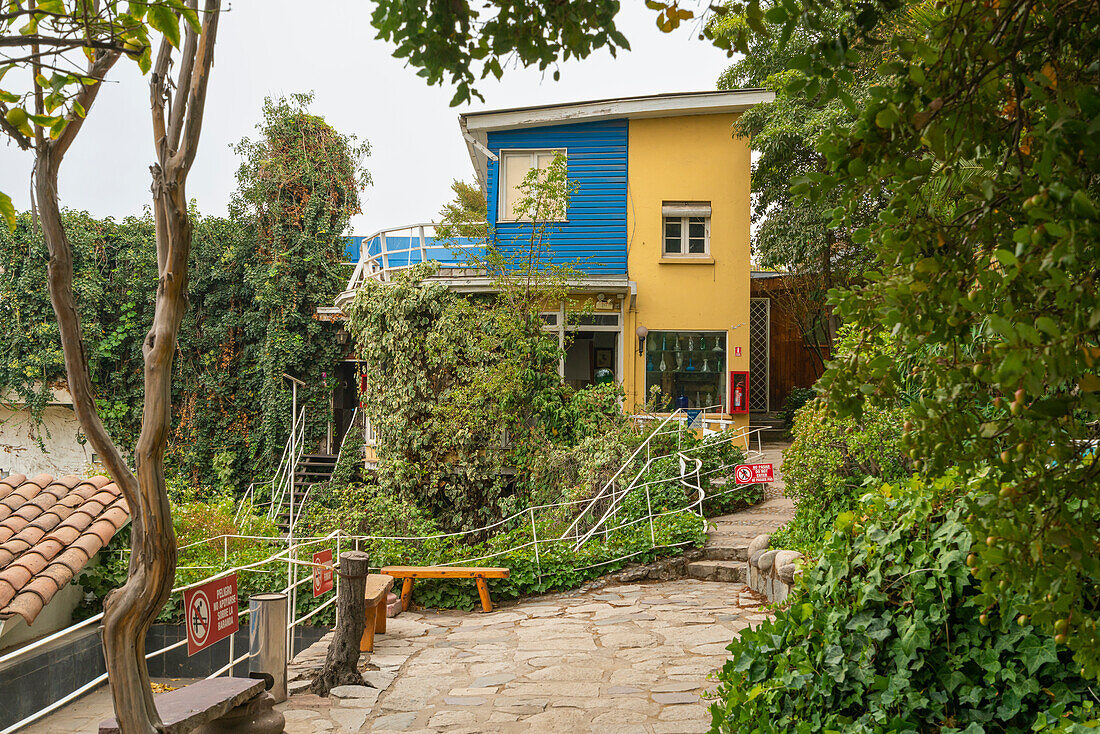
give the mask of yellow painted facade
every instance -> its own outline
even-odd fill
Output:
[[[748,370],[750,263],[750,146],[748,140],[731,136],[734,113],[630,119],[628,155],[628,277],[638,285],[635,306],[627,312],[623,330],[623,378],[627,407],[637,408],[645,403],[647,354],[638,355],[637,326],[644,326],[650,331],[725,331],[727,340],[724,386],[728,390],[729,370]],[[710,257],[703,260],[662,258],[664,202],[710,202]],[[736,424],[748,425],[747,413],[736,416]]]

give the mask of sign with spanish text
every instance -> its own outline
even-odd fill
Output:
[[[334,588],[333,558],[333,551],[328,549],[313,553],[313,596],[318,597],[330,591]]]
[[[239,613],[237,574],[231,574],[184,591],[185,624],[188,644],[188,656],[193,655],[205,648],[235,633],[239,627]]]
[[[742,464],[735,467],[734,477],[737,484],[745,484],[768,483],[774,481],[773,464]]]

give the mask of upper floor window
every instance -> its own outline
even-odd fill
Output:
[[[709,249],[711,206],[709,202],[665,202],[663,206],[663,257],[707,257],[710,253]]]
[[[501,151],[499,158],[500,186],[498,218],[503,221],[518,221],[536,218],[543,220],[560,220],[565,218],[564,206],[552,196],[549,200],[536,194],[540,193],[521,186],[530,172],[537,169],[542,177],[550,169],[557,155],[566,156],[566,150],[542,149],[544,150],[521,150]],[[559,198],[564,201],[564,194]]]

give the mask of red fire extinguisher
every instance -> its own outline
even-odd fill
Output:
[[[742,405],[743,393],[743,389],[741,385],[737,384],[734,390],[734,409],[740,409]]]

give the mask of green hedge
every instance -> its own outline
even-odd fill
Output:
[[[864,497],[857,512],[842,512],[817,564],[807,570],[788,607],[754,629],[745,629],[729,647],[730,657],[718,675],[717,702],[711,707],[713,732],[976,732],[1077,731],[1095,711],[1084,706],[1091,695],[1066,650],[1006,605],[994,610],[977,603],[977,589],[966,562],[973,541],[962,516],[964,487],[950,474],[929,483],[917,478],[874,490]]]

